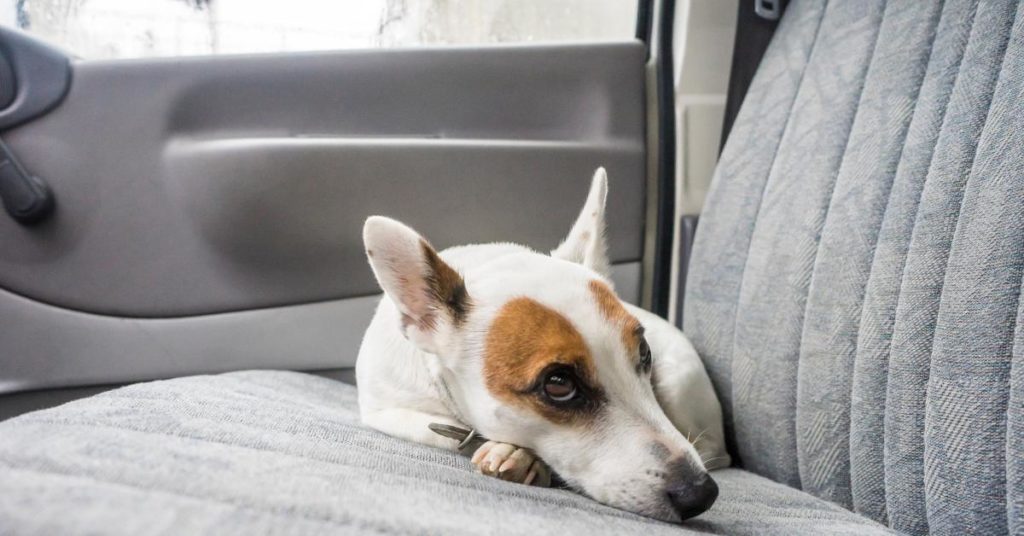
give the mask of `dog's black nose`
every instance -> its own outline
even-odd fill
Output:
[[[705,471],[695,478],[691,478],[670,484],[666,490],[672,505],[683,520],[699,515],[709,509],[715,501],[719,492],[717,484]]]

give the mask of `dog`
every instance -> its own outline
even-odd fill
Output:
[[[430,425],[466,426],[491,439],[473,453],[472,463],[483,473],[516,482],[547,485],[550,469],[568,486],[607,505],[665,521],[678,522],[706,511],[716,499],[719,488],[707,471],[731,464],[725,449],[721,408],[702,363],[683,333],[658,316],[621,301],[613,291],[604,232],[608,180],[603,167],[595,172],[587,199],[567,238],[548,255],[511,243],[459,246],[438,252],[412,228],[392,219],[374,215],[365,221],[363,235],[367,258],[384,294],[362,342],[356,366],[361,418],[365,425],[395,437],[447,449],[458,449],[458,441],[432,432]]]

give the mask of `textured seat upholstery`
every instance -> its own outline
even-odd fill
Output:
[[[725,407],[732,448],[747,469],[834,502],[905,532],[946,534],[1024,533],[1024,303],[1021,299],[1024,256],[1024,3],[1013,0],[877,1],[796,0],[790,6],[753,83],[722,156],[695,241],[684,310],[684,328],[706,362]]]
[[[692,531],[728,534],[867,534],[885,532],[884,525],[913,534],[1024,534],[1024,204],[1024,3],[1013,0],[793,0],[763,61],[723,153],[697,235],[686,292],[684,326],[705,361],[725,407],[730,445],[743,468],[715,472],[723,493],[713,508],[681,529],[605,507],[576,494],[509,484],[474,474],[464,457],[387,437],[357,425],[354,389],[321,378],[284,372],[251,372],[141,384],[0,423],[0,533],[314,533],[368,533],[685,534]]]
[[[716,472],[722,496],[710,511],[687,525],[691,531],[610,508],[568,491],[527,487],[476,474],[466,459],[453,453],[392,438],[359,425],[355,388],[324,378],[289,372],[254,371],[213,376],[201,376],[134,385],[0,423],[0,534],[217,534],[310,533],[467,534],[676,534],[883,534],[887,529],[837,506],[747,472],[732,469]]]

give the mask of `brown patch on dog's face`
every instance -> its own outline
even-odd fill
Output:
[[[521,297],[507,302],[498,313],[488,332],[484,357],[485,385],[495,397],[515,406],[534,411],[550,421],[559,424],[567,424],[591,419],[603,400],[604,394],[597,382],[597,376],[592,356],[581,334],[562,314],[529,298]],[[564,403],[556,403],[545,396],[544,383],[553,371],[574,376],[579,394],[577,399]]]
[[[470,304],[464,281],[460,274],[443,261],[433,248],[426,241],[420,240],[421,248],[429,271],[425,279],[432,298],[446,307],[452,317],[453,323],[457,328],[464,322],[469,310]],[[368,255],[372,256],[372,253],[368,251]]]
[[[600,311],[607,320],[620,327],[622,341],[626,348],[634,358],[639,358],[635,350],[640,347],[643,336],[643,328],[639,321],[627,311],[613,291],[603,282],[593,279],[589,284],[589,288],[596,300]]]

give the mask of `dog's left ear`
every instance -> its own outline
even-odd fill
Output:
[[[581,264],[593,270],[606,278],[610,278],[610,267],[607,255],[607,245],[605,235],[605,220],[604,216],[608,186],[606,170],[602,167],[595,171],[589,193],[583,208],[571,230],[560,246],[550,253],[553,257]]]
[[[372,215],[364,225],[363,238],[369,262],[381,287],[400,311],[402,330],[406,337],[424,351],[437,354],[449,338],[465,320],[470,306],[470,300],[462,276],[444,261],[427,241],[413,229],[393,219]]]

